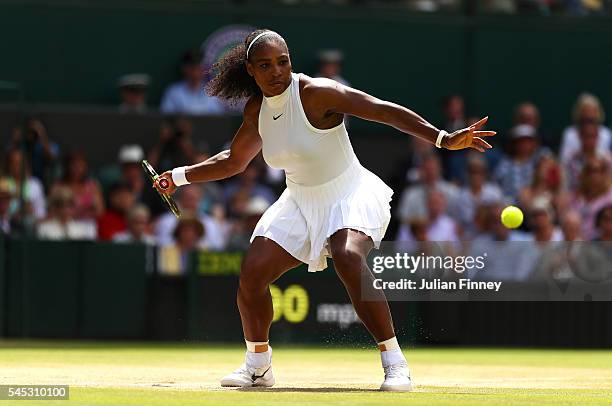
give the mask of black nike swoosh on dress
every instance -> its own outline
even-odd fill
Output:
[[[281,117],[284,113],[281,113],[281,114],[277,116],[273,116],[273,120],[276,120]]]

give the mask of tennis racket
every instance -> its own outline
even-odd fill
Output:
[[[180,218],[181,213],[173,197],[162,193],[158,191],[159,195],[167,206],[177,218]],[[150,178],[154,184],[159,176],[152,166],[148,163],[147,159],[142,161],[142,166],[144,170]],[[161,189],[166,189],[170,186],[169,181],[165,179],[160,179],[159,185]]]

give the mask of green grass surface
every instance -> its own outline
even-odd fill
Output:
[[[240,347],[182,344],[161,344],[30,341],[0,341],[0,384],[66,384],[71,386],[70,401],[1,401],[0,405],[148,405],[284,405],[289,403],[303,405],[345,405],[416,404],[465,405],[496,404],[612,404],[612,351],[569,350],[408,348],[404,350],[411,367],[415,388],[412,393],[383,393],[376,391],[383,378],[376,349],[320,348],[278,346],[274,347],[274,366],[277,383],[274,388],[249,390],[223,389],[218,386],[219,378],[243,362],[244,349]]]

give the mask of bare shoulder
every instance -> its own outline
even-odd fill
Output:
[[[251,96],[245,105],[243,112],[243,121],[257,125],[262,101],[262,94]]]
[[[341,93],[344,86],[340,83],[334,80],[326,78],[313,78],[306,75],[302,74],[300,78],[300,90],[303,96],[307,98],[326,96],[331,96]]]

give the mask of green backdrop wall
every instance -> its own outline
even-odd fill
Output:
[[[579,92],[587,90],[597,93],[612,111],[612,76],[608,74],[612,61],[612,23],[605,19],[573,19],[534,17],[441,15],[414,14],[400,9],[287,6],[272,3],[237,5],[203,1],[141,1],[103,2],[99,0],[49,1],[34,0],[0,1],[0,50],[0,80],[15,80],[24,84],[29,101],[45,102],[111,104],[116,102],[115,80],[125,72],[146,72],[153,76],[151,100],[156,105],[164,87],[177,77],[177,59],[184,50],[199,45],[212,32],[223,25],[242,23],[279,30],[288,41],[296,71],[313,72],[313,57],[320,48],[337,47],[346,52],[345,75],[353,85],[378,96],[402,103],[436,120],[440,119],[438,104],[441,97],[451,92],[466,94],[473,115],[491,114],[491,126],[503,129],[510,125],[512,107],[521,100],[531,99],[541,106],[546,130],[557,134],[568,122],[571,104]],[[383,127],[355,123],[354,130],[380,131]],[[0,91],[0,100],[10,97]]]

